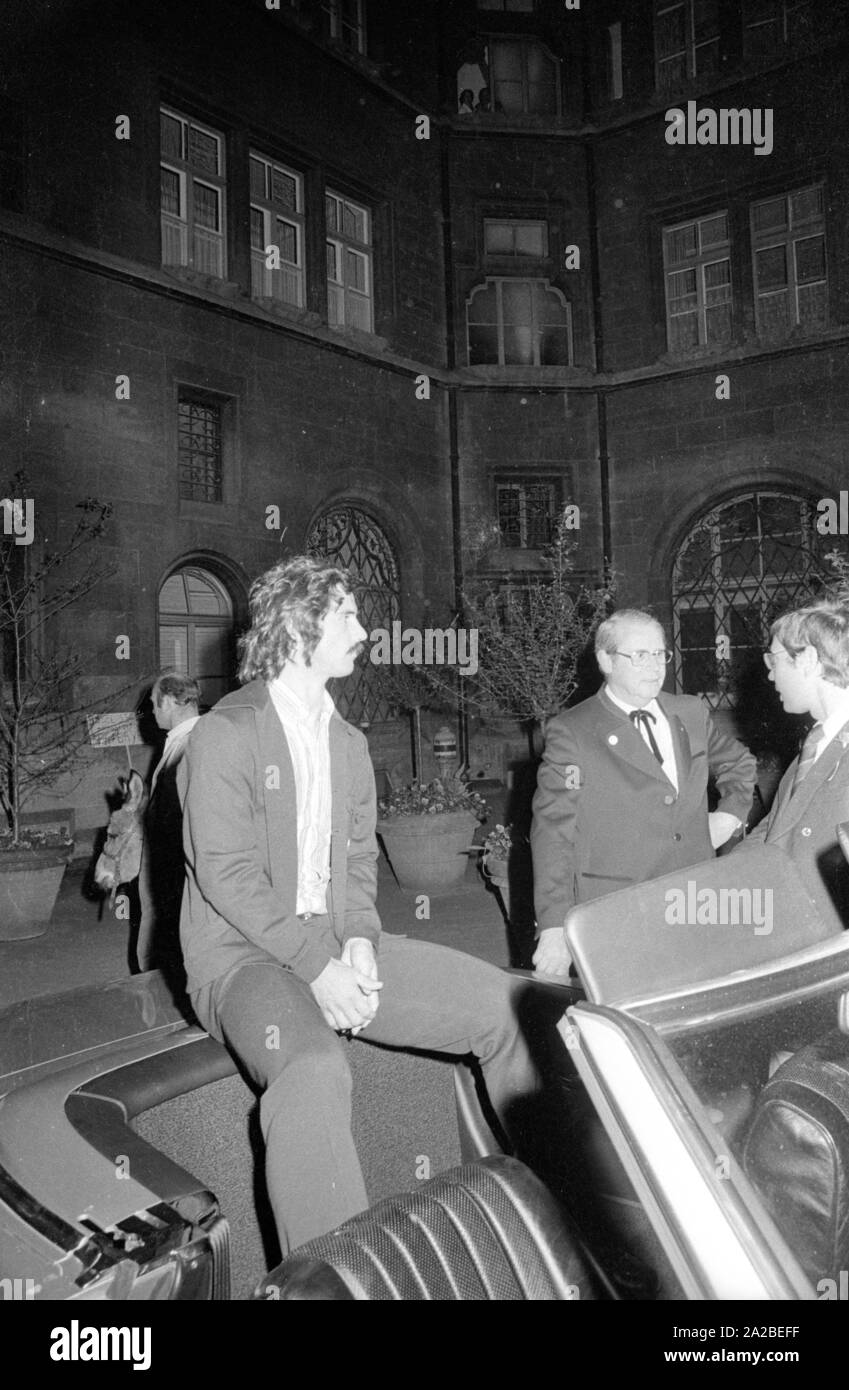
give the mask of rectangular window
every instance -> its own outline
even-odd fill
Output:
[[[663,242],[668,338],[669,349],[673,352],[700,346],[724,344],[730,340],[732,328],[732,301],[728,213],[722,212],[663,230]]]
[[[252,151],[250,155],[251,245],[252,294],[256,298],[272,298],[299,308],[304,306],[303,245],[304,241],[302,180],[299,174]]]
[[[718,71],[720,39],[719,28],[719,0],[655,0],[655,32],[656,84],[659,91],[672,91],[693,78],[709,78]]]
[[[368,209],[328,189],[325,196],[327,237],[328,322],[333,327],[351,326],[370,333],[373,329],[373,313],[371,219]]]
[[[484,251],[487,256],[512,259],[531,258],[542,259],[548,256],[548,227],[545,221],[521,219],[484,219]]]
[[[622,54],[621,23],[617,22],[608,26],[607,31],[607,80],[608,96],[610,100],[620,100],[623,96]]]
[[[757,325],[760,337],[771,340],[782,340],[795,328],[816,329],[827,324],[827,281],[824,226],[824,195],[822,186],[811,187],[757,202],[751,207],[751,221]]]
[[[339,41],[350,53],[366,54],[365,0],[322,0],[321,5],[326,32],[330,38]]]
[[[812,29],[813,15],[811,0],[744,0],[744,48],[746,56],[752,58],[765,58],[786,53],[788,47],[808,36]]]
[[[225,168],[223,136],[163,106],[160,119],[162,261],[165,266],[185,266],[222,279],[226,272],[225,217]]]
[[[490,95],[491,107],[486,104],[483,93],[479,94],[477,110],[509,114],[557,114],[559,109],[558,63],[539,42],[529,39],[513,39],[499,38],[490,40],[488,47],[488,60],[492,90]]]
[[[182,499],[220,504],[223,500],[223,449],[222,442],[223,410],[221,402],[193,392],[180,391],[178,403],[178,444],[179,494]]]
[[[496,480],[496,498],[498,522],[502,546],[514,549],[543,549],[549,545],[553,537],[559,504],[559,481],[555,479],[529,478],[520,480]]]

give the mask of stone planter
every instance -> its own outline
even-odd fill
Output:
[[[0,850],[0,941],[22,940],[41,936],[46,932],[58,895],[66,865],[72,855],[73,846],[41,847]]]
[[[379,821],[377,827],[399,885],[404,889],[435,895],[451,891],[463,880],[468,860],[468,849],[478,820],[470,812],[459,810],[431,815],[400,815]]]
[[[509,860],[505,857],[496,857],[485,853],[483,861],[484,872],[494,885],[500,889],[506,887],[509,881]]]

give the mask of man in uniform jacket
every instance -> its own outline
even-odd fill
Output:
[[[564,934],[565,917],[576,904],[705,860],[743,825],[751,807],[757,763],[743,745],[717,727],[705,703],[696,697],[661,694],[668,656],[663,628],[651,615],[635,610],[620,610],[598,626],[595,655],[606,683],[595,695],[549,720],[533,804],[531,838],[534,872],[534,901],[540,936],[533,962],[538,973],[565,975],[572,964]],[[717,810],[709,815],[707,801],[708,774],[714,775],[720,799]]]
[[[773,684],[787,713],[811,715],[815,721],[805,740],[800,753],[787,770],[779,786],[769,814],[734,852],[735,856],[745,853],[748,845],[761,842],[778,845],[788,854],[821,915],[838,932],[849,924],[849,868],[838,841],[836,826],[849,818],[849,604],[824,600],[783,615],[772,625],[770,648],[765,658]]]
[[[517,1020],[517,998],[528,985],[480,960],[425,942],[382,934],[376,903],[377,856],[374,776],[365,736],[339,717],[325,688],[328,678],[350,675],[367,635],[358,620],[350,579],[344,572],[304,556],[269,569],[251,589],[252,627],[242,642],[241,690],[225,697],[195,726],[181,767],[187,871],[180,930],[189,992],[197,1017],[213,1036],[226,1043],[264,1093],[260,1109],[269,1193],[283,1252],[325,1232],[368,1206],[362,1173],[351,1133],[351,1077],[341,1033],[478,1059],[495,1112],[513,1138],[529,1119],[525,1103],[538,1099],[539,1080]]]

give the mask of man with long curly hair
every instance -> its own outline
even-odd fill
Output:
[[[376,902],[375,780],[364,735],[340,718],[326,689],[328,679],[349,675],[366,639],[347,573],[305,556],[275,565],[251,589],[252,626],[241,643],[240,690],[227,696],[194,728],[182,766],[186,884],[180,929],[189,990],[197,1016],[212,1035],[225,1043],[264,1091],[261,1106],[268,1188],[283,1252],[331,1229],[368,1205],[361,1169],[351,1133],[351,1078],[341,1034],[365,1034],[376,1042],[477,1057],[497,1116],[515,1136],[518,1112],[538,1089],[538,1077],[517,1023],[517,996],[526,986],[486,963],[429,943],[382,935]]]

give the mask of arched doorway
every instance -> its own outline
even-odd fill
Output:
[[[234,602],[221,580],[209,570],[187,563],[174,571],[162,584],[158,598],[158,640],[160,669],[173,668],[181,674],[193,676],[200,682],[203,705],[211,706],[233,686],[235,670]]]
[[[817,533],[815,504],[805,496],[782,490],[765,488],[740,494],[704,513],[691,527],[677,552],[672,571],[673,640],[675,689],[682,693],[702,695],[713,708],[735,709],[746,723],[776,724],[781,719],[767,682],[761,654],[768,644],[770,623],[784,611],[805,603],[835,577],[825,561],[825,554],[834,548],[834,540]]]
[[[361,623],[368,633],[379,627],[391,630],[391,623],[400,616],[399,577],[397,558],[388,537],[374,517],[355,505],[343,502],[335,504],[317,518],[310,529],[306,544],[308,553],[350,571],[356,581],[355,590]],[[350,677],[339,683],[334,695],[342,715],[352,723],[363,725],[390,718],[391,710],[386,694],[380,687],[377,667],[362,657]]]

